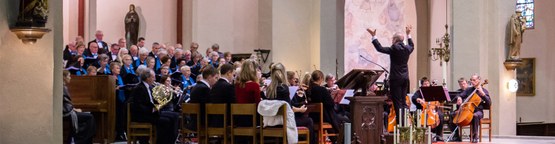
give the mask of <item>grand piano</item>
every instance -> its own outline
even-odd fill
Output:
[[[67,85],[74,107],[81,109],[85,112],[90,112],[93,114],[96,121],[96,137],[92,140],[96,143],[110,143],[114,141],[115,135],[115,86],[116,86],[114,77],[108,76],[75,76],[71,78],[71,82]]]

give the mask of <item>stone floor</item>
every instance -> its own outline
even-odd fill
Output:
[[[482,143],[487,144],[555,144],[555,137],[551,137],[533,136],[494,136],[494,137],[491,142],[487,142],[487,136],[484,136],[483,141]],[[463,142],[448,142],[448,144],[466,144],[470,143],[468,139],[464,139]],[[126,144],[126,142],[118,142],[115,144]],[[435,144],[442,144],[445,142],[439,142]]]

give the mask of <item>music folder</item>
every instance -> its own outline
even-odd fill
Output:
[[[427,101],[437,101],[441,102],[446,101],[451,101],[451,98],[449,97],[448,90],[442,86],[432,86],[428,87],[422,87],[421,86],[420,91],[426,102]]]

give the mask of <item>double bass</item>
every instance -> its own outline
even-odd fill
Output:
[[[392,132],[394,131],[394,126],[398,125],[397,124],[396,118],[394,117],[396,117],[395,108],[393,104],[391,104],[390,111],[389,116],[388,114],[387,127],[387,131],[391,133]],[[406,97],[406,101],[405,101],[408,107],[412,106],[411,105],[410,99],[408,95]]]
[[[467,97],[461,105],[460,109],[458,111],[453,119],[453,123],[459,126],[465,126],[470,125],[473,118],[474,111],[476,107],[478,107],[482,100],[478,94],[477,95],[477,90],[474,90],[469,97]],[[489,83],[487,79],[480,85],[483,86]]]

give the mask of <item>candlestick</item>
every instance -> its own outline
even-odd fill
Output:
[[[393,140],[394,142],[392,143],[397,144],[397,126],[394,126],[394,135]]]

